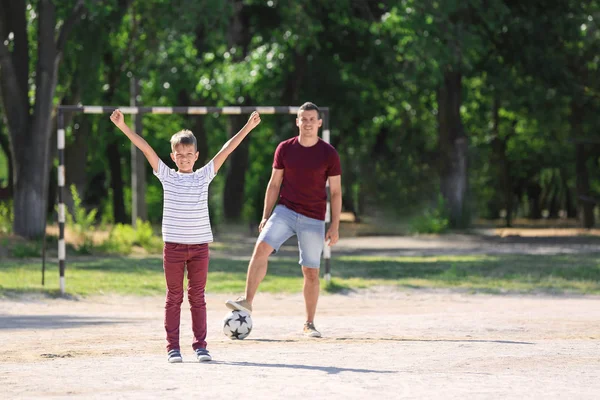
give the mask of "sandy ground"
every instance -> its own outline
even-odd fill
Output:
[[[52,299],[32,296],[0,300],[0,399],[199,399],[313,399],[598,399],[600,391],[600,296],[521,296],[470,294],[442,291],[379,288],[345,294],[321,296],[316,324],[324,336],[321,340],[302,337],[303,296],[259,294],[255,304],[253,333],[244,341],[231,341],[221,333],[221,322],[227,311],[222,302],[232,296],[208,294],[208,343],[215,361],[199,364],[192,354],[190,319],[186,301],[182,315],[181,340],[184,364],[167,364],[162,319],[164,298],[104,296],[81,299]],[[550,254],[588,252],[600,254],[600,243],[596,237],[571,237],[561,232],[545,237],[514,237],[512,231],[503,236],[496,234],[475,236],[349,238],[341,240],[333,255],[365,254],[384,255],[492,254]],[[213,254],[248,259],[254,238],[240,241],[240,246]],[[294,243],[287,243],[279,256],[298,256]]]
[[[301,334],[303,307],[302,295],[260,295],[255,302],[254,329],[250,337],[242,341],[231,341],[220,332],[221,320],[227,311],[222,303],[228,296],[208,295],[209,347],[215,361],[200,364],[192,357],[189,312],[182,312],[182,338],[184,364],[167,364],[162,323],[163,299],[107,296],[76,300],[35,298],[0,300],[0,398],[13,399],[43,398],[120,399],[242,398],[265,399],[367,399],[441,398],[450,399],[596,399],[600,389],[600,297],[560,297],[471,295],[440,291],[395,290],[380,288],[346,295],[322,295],[317,325],[324,335],[321,339],[304,338]]]

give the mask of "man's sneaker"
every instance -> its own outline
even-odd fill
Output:
[[[229,300],[226,303],[226,305],[229,309],[247,312],[249,314],[253,313],[252,312],[252,307],[250,303],[242,296],[239,296],[235,301]]]
[[[181,363],[182,361],[182,357],[180,351],[181,350],[175,349],[168,351],[168,362],[171,363]]]
[[[310,337],[321,337],[321,333],[318,331],[316,329],[313,322],[306,322],[304,326],[304,328],[303,332],[305,336]]]
[[[199,348],[195,350],[197,357],[197,358],[199,362],[210,361],[212,360],[212,358],[207,350],[203,348]]]

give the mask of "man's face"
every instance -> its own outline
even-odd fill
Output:
[[[195,149],[194,145],[180,145],[175,146],[171,155],[172,160],[176,163],[179,171],[185,173],[192,172],[195,163],[199,156],[199,154]]]
[[[296,122],[299,129],[300,134],[304,136],[310,137],[318,135],[318,129],[322,126],[322,121],[319,117],[317,110],[303,110],[299,112]]]

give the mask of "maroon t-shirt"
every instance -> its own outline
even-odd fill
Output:
[[[294,137],[279,144],[275,152],[273,168],[284,170],[282,186],[279,197],[279,203],[298,213],[308,217],[321,220],[325,219],[327,197],[326,182],[328,177],[341,175],[341,168],[339,156],[335,148],[321,139],[314,145],[310,147],[304,147],[298,142],[298,137]]]

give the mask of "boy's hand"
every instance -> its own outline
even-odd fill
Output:
[[[119,128],[126,126],[125,122],[124,121],[124,117],[121,111],[117,109],[118,110],[113,111],[113,112],[110,117],[111,121]]]
[[[246,125],[252,130],[253,129],[261,122],[260,115],[258,112],[254,111],[250,116],[248,121]]]

